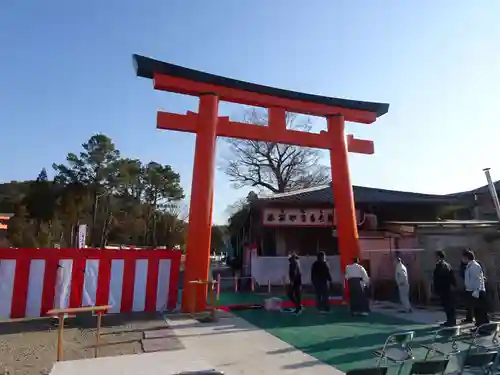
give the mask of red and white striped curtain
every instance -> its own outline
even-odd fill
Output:
[[[176,250],[121,250],[99,249],[0,249],[0,318],[42,317],[49,309],[58,308],[103,305],[112,305],[111,312],[156,311],[175,308],[177,302],[181,252]]]

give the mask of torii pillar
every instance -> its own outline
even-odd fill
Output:
[[[374,154],[374,146],[372,141],[357,139],[345,133],[345,121],[349,121],[369,124],[388,111],[389,104],[354,101],[295,92],[239,81],[186,68],[140,56],[133,55],[138,76],[154,80],[154,89],[200,97],[198,113],[189,112],[185,115],[162,112],[157,113],[157,128],[195,133],[196,139],[189,218],[182,306],[183,311],[191,311],[191,280],[207,280],[210,262],[210,247],[212,220],[216,141],[217,136],[295,145],[329,150],[332,170],[332,181],[336,220],[342,271],[360,252],[354,201],[348,163],[348,152]],[[219,100],[268,108],[268,127],[231,121],[228,117],[218,117]],[[328,129],[317,134],[286,129],[286,111],[326,117]],[[198,290],[194,311],[202,311],[206,308],[207,290]]]

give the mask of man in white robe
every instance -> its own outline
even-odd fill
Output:
[[[395,280],[398,287],[399,295],[400,302],[402,306],[401,312],[408,313],[412,312],[412,308],[410,302],[410,289],[408,273],[406,266],[403,263],[401,258],[398,255],[396,259],[395,276]]]
[[[350,310],[352,315],[367,316],[370,310],[369,301],[365,291],[370,281],[366,269],[359,263],[359,259],[355,257],[352,264],[346,266],[345,273],[345,278],[348,284],[350,301]]]

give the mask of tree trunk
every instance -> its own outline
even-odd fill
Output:
[[[106,244],[110,229],[110,226],[112,219],[111,196],[107,194],[105,204],[106,202],[105,210],[104,215],[105,213],[105,217],[104,219],[99,242],[100,248],[104,248]]]
[[[108,212],[107,215],[105,222],[104,222],[101,234],[100,243],[100,248],[104,248],[107,242],[107,239],[109,234],[110,224],[112,219],[112,215],[111,212]]]
[[[40,219],[36,219],[36,231],[35,236],[37,239],[39,235],[41,230],[42,222]]]
[[[145,246],[149,246],[150,230],[151,212],[151,205],[148,204],[148,209],[145,223],[144,238],[144,244]]]
[[[71,226],[70,231],[70,247],[72,248],[76,248],[78,239],[78,233],[79,221],[76,221],[74,225]]]
[[[156,233],[157,217],[157,210],[156,212],[157,204],[157,194],[155,193],[154,203],[153,210],[153,219],[152,238],[152,246],[155,247],[156,247],[157,243]]]
[[[97,242],[96,240],[97,236],[96,233],[97,227],[96,229],[97,217],[98,201],[99,197],[98,196],[98,192],[96,187],[94,187],[93,195],[92,214],[92,227],[90,232],[91,236],[91,240],[90,242],[91,246],[96,246]]]

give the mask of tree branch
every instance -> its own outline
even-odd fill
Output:
[[[326,168],[319,164],[320,156],[320,151],[291,145],[286,145],[270,142],[262,142],[250,140],[227,139],[228,152],[219,163],[219,169],[225,173],[236,188],[247,186],[257,187],[275,193],[283,192],[300,188],[314,186],[320,182],[328,181],[330,177]],[[243,113],[243,121],[249,123],[262,126],[267,126],[267,113],[253,108]],[[287,123],[287,128],[296,130],[307,131],[311,130],[311,122],[309,118],[304,122],[297,121],[299,117],[295,114],[287,113],[286,119]]]

